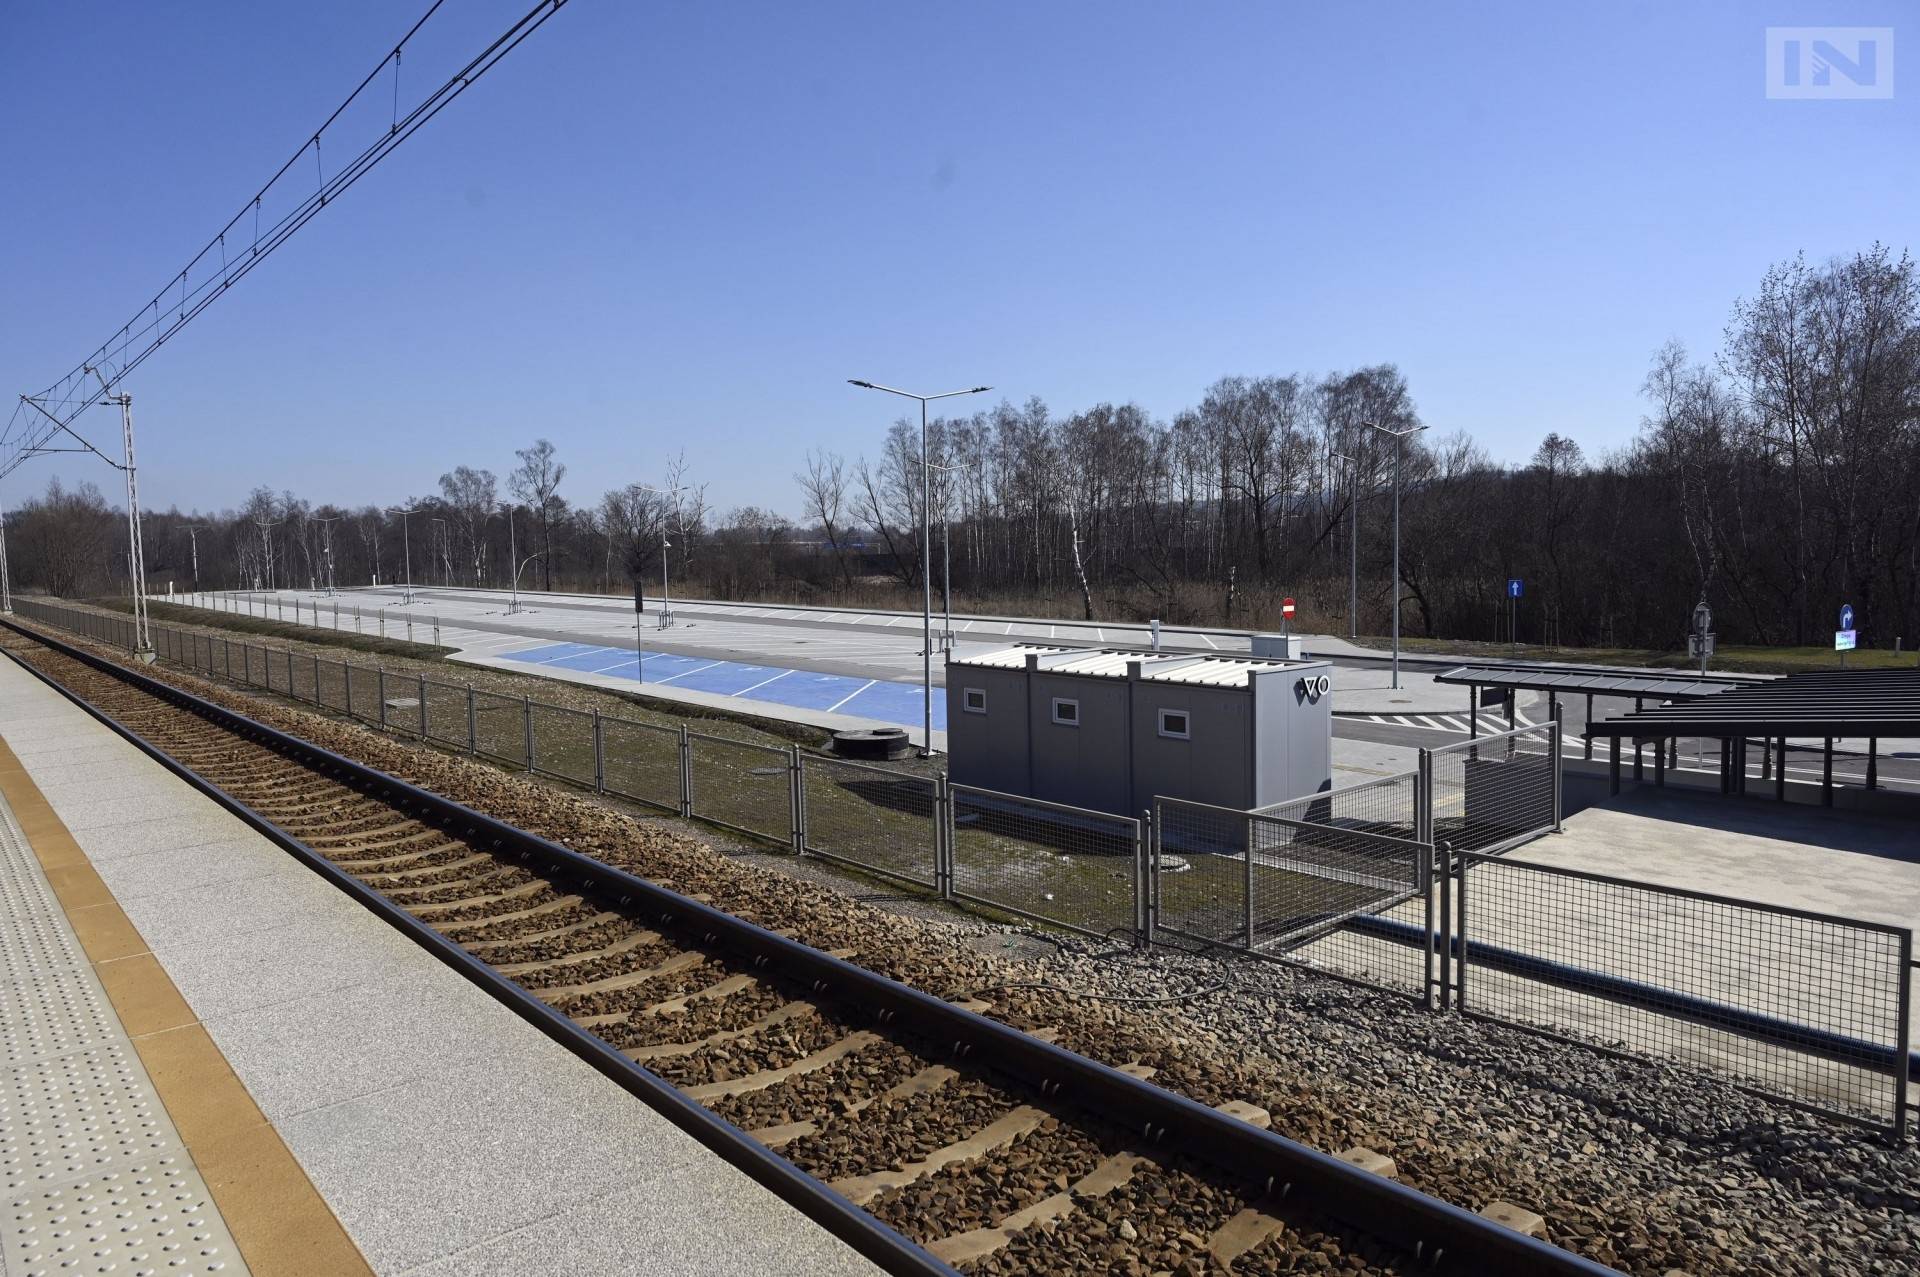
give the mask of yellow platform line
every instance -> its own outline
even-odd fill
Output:
[[[319,1274],[371,1277],[371,1268],[196,1016],[11,748],[0,738],[0,794],[13,811],[90,962],[251,1272],[261,1277]]]

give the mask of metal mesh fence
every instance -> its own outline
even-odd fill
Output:
[[[328,709],[343,713],[348,710],[347,681],[348,664],[343,661],[331,661],[323,660],[319,668],[317,694],[318,703]]]
[[[856,865],[912,884],[938,886],[938,785],[932,779],[847,761],[802,756],[800,763],[800,792],[803,804],[801,824],[806,852]]]
[[[529,711],[532,728],[533,748],[532,768],[536,772],[592,787],[596,778],[593,714],[531,701]]]
[[[526,748],[526,703],[521,699],[475,690],[473,696],[473,737],[475,752],[516,767],[525,768],[528,764]]]
[[[1152,888],[1157,929],[1214,944],[1278,953],[1299,949],[1301,962],[1373,976],[1392,968],[1395,987],[1425,988],[1424,963],[1414,981],[1388,942],[1338,931],[1340,924],[1359,915],[1383,913],[1410,905],[1424,927],[1431,881],[1428,848],[1420,842],[1368,831],[1162,798],[1156,801]]]
[[[674,729],[602,717],[603,785],[605,791],[679,814],[682,802],[681,734]]]
[[[468,688],[427,680],[424,689],[428,738],[437,742],[457,748],[465,748],[469,746],[468,725]]]
[[[1138,820],[959,785],[948,785],[952,835],[949,852],[952,896],[1103,936],[1137,930],[1144,854]]]
[[[1259,814],[1405,839],[1416,839],[1418,827],[1418,773],[1409,772],[1302,797],[1255,809]]]
[[[1559,766],[1556,726],[1548,724],[1465,741],[1429,751],[1432,762],[1432,818],[1429,837],[1463,851],[1488,852],[1506,848],[1557,827],[1559,799]]]
[[[701,819],[791,846],[793,840],[794,822],[791,755],[789,751],[688,732],[688,795],[692,814]]]
[[[298,699],[310,703],[317,703],[318,658],[310,654],[294,654],[290,652],[288,656],[291,694]]]
[[[1905,1123],[1911,933],[1902,929],[1497,857],[1462,855],[1457,886],[1458,1004],[1467,1012],[1641,1054],[1674,1058],[1729,1074],[1745,1086],[1822,1112],[1902,1131]]]
[[[364,722],[375,724],[379,723],[380,711],[379,703],[380,695],[378,672],[348,663],[345,667],[346,712],[351,716]]]

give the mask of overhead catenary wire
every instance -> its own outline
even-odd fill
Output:
[[[435,0],[402,38],[277,171],[169,282],[89,357],[31,401],[40,413],[25,412],[26,401],[18,402],[0,439],[0,478],[42,450],[42,445],[86,410],[110,397],[114,386],[406,140],[411,137],[549,20],[567,0],[541,0],[425,97],[402,114],[399,105],[399,73],[405,47],[445,2]],[[316,188],[264,229],[259,223],[263,200],[312,148],[318,166],[323,135],[391,64],[395,75],[391,127],[328,177],[322,167]],[[227,238],[253,220],[251,244],[230,251]],[[83,389],[89,369],[102,369],[104,383],[96,390]],[[204,266],[209,272],[194,285],[192,276]]]

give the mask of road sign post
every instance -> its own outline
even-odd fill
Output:
[[[1296,603],[1293,597],[1285,597],[1282,601],[1282,635],[1290,634],[1290,626],[1296,610]]]
[[[1509,625],[1510,655],[1517,659],[1517,601],[1522,597],[1524,585],[1523,580],[1518,578],[1512,578],[1507,580],[1507,595],[1509,602]]]
[[[1708,659],[1713,654],[1714,636],[1711,630],[1712,612],[1704,596],[1694,609],[1692,617],[1693,629],[1689,639],[1689,656],[1697,656],[1699,663],[1699,672],[1702,677],[1706,675]]]

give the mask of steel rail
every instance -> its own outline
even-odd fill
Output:
[[[460,828],[467,839],[543,863],[545,871],[638,908],[663,928],[696,935],[701,946],[725,949],[869,1012],[876,1021],[949,1046],[949,1055],[974,1067],[998,1070],[1050,1097],[1062,1098],[1137,1133],[1141,1152],[1183,1155],[1262,1188],[1290,1208],[1312,1211],[1403,1250],[1437,1273],[1607,1275],[1612,1269],[1227,1114],[687,897],[159,681],[6,620],[7,628],[198,716],[433,822]],[[948,1273],[949,1269],[738,1129],[726,1123],[430,930],[46,675],[26,665],[37,676],[174,772],[213,797],[636,1095],[863,1252],[897,1271]]]

